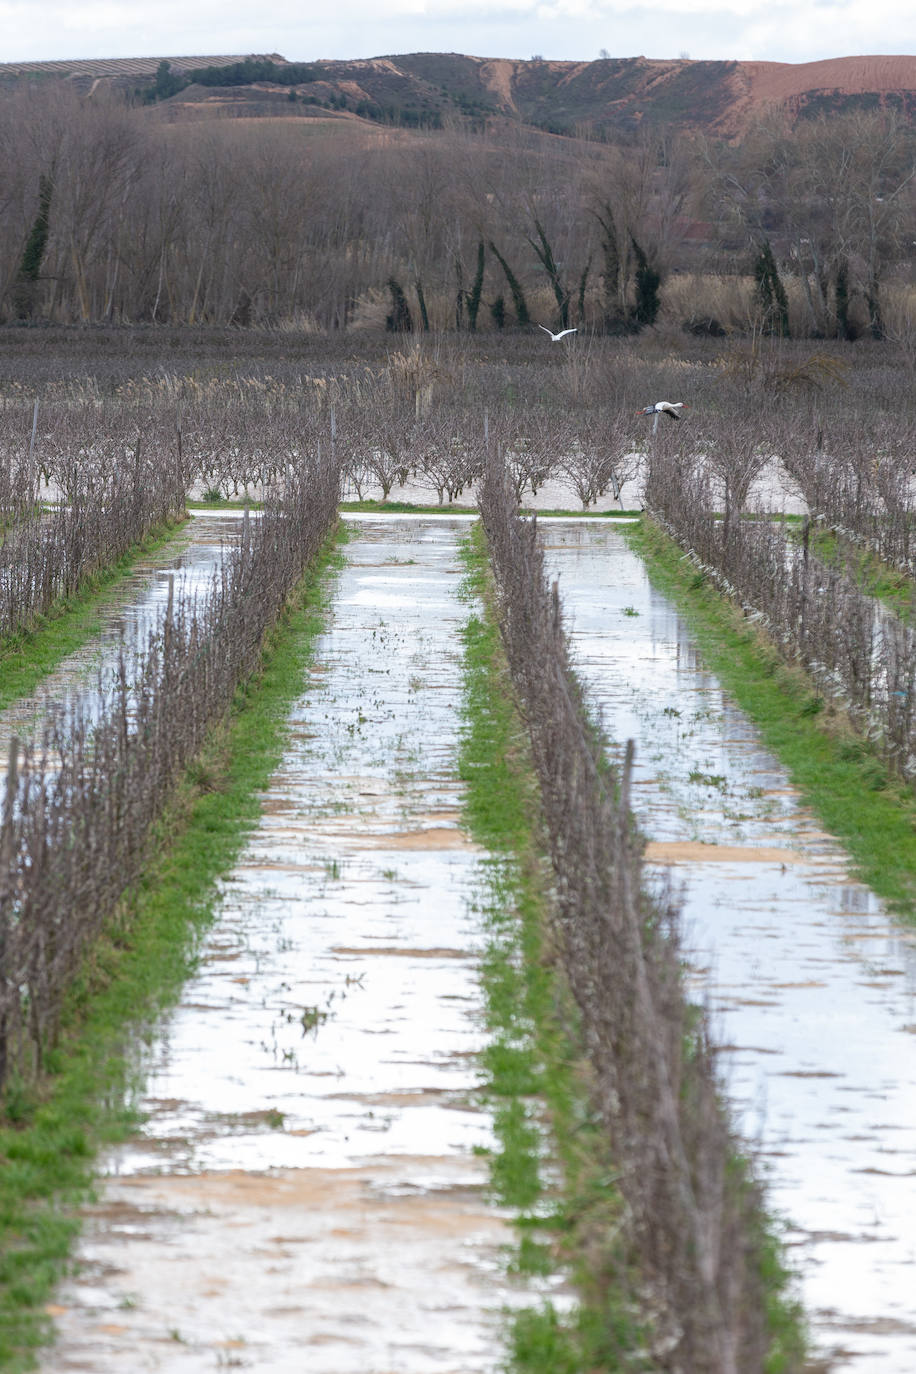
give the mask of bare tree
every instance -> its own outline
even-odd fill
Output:
[[[619,501],[624,484],[636,477],[640,466],[640,456],[634,449],[627,420],[618,412],[603,409],[572,421],[570,437],[556,457],[556,470],[564,476],[585,509],[595,504],[609,491],[614,499]]]

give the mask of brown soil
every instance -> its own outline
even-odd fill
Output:
[[[475,850],[479,847],[470,841],[464,833],[457,829],[438,827],[409,831],[362,833],[352,836],[353,840],[358,840],[360,847],[368,849],[433,851],[440,850]]]
[[[493,59],[483,63],[480,70],[481,79],[485,86],[497,96],[507,109],[516,110],[516,106],[513,93],[513,79],[517,63],[506,59]]]
[[[761,863],[786,865],[809,862],[806,856],[795,850],[770,847],[707,844],[700,842],[679,841],[675,842],[649,842],[644,853],[648,862],[663,864],[674,864],[688,862],[722,862],[756,864]]]
[[[890,55],[845,57],[798,64],[763,62],[741,62],[738,67],[748,83],[750,103],[760,105],[788,102],[815,91],[829,90],[845,94],[881,93],[916,89],[916,56]]]
[[[499,1251],[510,1241],[509,1228],[485,1200],[485,1168],[475,1159],[400,1156],[373,1160],[367,1167],[283,1169],[255,1175],[243,1170],[109,1179],[107,1202],[86,1216],[92,1256],[72,1287],[48,1309],[61,1335],[43,1365],[47,1374],[116,1374],[139,1368],[267,1367],[284,1372],[308,1368],[319,1374],[353,1366],[354,1350],[367,1370],[459,1370],[447,1352],[460,1344],[467,1311],[492,1289]],[[399,1333],[380,1343],[376,1334],[385,1313],[395,1309],[402,1324],[413,1306],[420,1311],[411,1334]],[[137,1228],[153,1231],[151,1242],[138,1247],[124,1243]],[[433,1188],[413,1187],[407,1181],[433,1170],[437,1181]],[[98,1305],[98,1282],[106,1277],[113,1294],[105,1306]],[[499,1320],[499,1294],[492,1320],[495,1333]],[[111,1304],[119,1292],[126,1296],[114,1311]]]

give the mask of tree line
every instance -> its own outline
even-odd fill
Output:
[[[539,321],[608,334],[630,334],[664,320],[699,334],[746,330],[819,337],[882,336],[907,327],[915,232],[916,135],[897,114],[880,110],[794,124],[775,112],[736,145],[689,139],[657,125],[619,143],[550,135],[507,121],[480,131],[459,120],[439,130],[379,129],[349,117],[323,122],[295,114],[281,119],[168,120],[161,107],[144,107],[110,93],[85,97],[65,83],[24,82],[0,96],[0,318],[20,322],[257,325],[315,330],[373,327],[395,333],[524,329]]]

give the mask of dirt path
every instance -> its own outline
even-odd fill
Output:
[[[703,668],[689,633],[670,604],[651,590],[643,567],[619,535],[602,524],[544,523],[550,566],[574,625],[574,653],[614,741],[637,741],[636,805],[651,844],[649,859],[686,886],[685,922],[697,986],[710,1000],[726,1053],[728,1084],[744,1134],[757,1144],[771,1182],[771,1200],[790,1220],[787,1236],[817,1345],[833,1369],[868,1374],[912,1374],[916,1364],[916,937],[885,915],[871,892],[849,879],[843,853],[801,806],[780,765],[761,748],[753,728]]]
[[[504,1276],[500,1249],[512,1240],[509,1226],[485,1198],[486,1162],[473,1152],[491,1142],[490,1118],[479,1108],[477,1054],[484,1040],[475,964],[479,938],[468,905],[478,857],[459,827],[460,790],[454,773],[460,691],[459,521],[358,522],[308,689],[293,714],[291,740],[266,800],[263,820],[224,887],[221,912],[179,1008],[160,1029],[145,1066],[147,1124],[134,1140],[105,1157],[98,1204],[88,1210],[77,1270],[53,1306],[60,1339],[41,1364],[44,1371],[200,1371],[229,1366],[302,1374],[467,1374],[496,1368],[501,1356],[502,1308],[523,1299]]]

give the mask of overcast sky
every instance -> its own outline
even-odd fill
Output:
[[[910,0],[797,0],[793,3],[765,0],[661,0],[658,8],[625,0],[146,0],[0,0],[0,62],[88,57],[207,55],[277,52],[290,60],[363,57],[412,52],[459,52],[478,56],[591,60],[603,55],[768,60],[798,62],[855,54],[916,54],[916,5]]]

